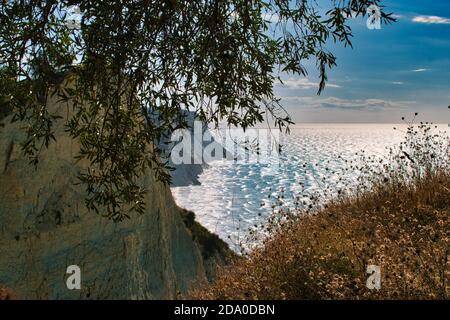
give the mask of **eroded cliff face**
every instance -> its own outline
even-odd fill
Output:
[[[78,151],[78,143],[70,138],[64,131],[64,120],[60,120],[55,127],[57,142],[52,142],[47,151],[43,151],[36,169],[22,154],[20,144],[24,136],[21,123],[11,124],[6,117],[4,128],[0,128],[0,287],[11,288],[19,298],[30,299],[156,299],[175,298],[178,292],[183,292],[210,276],[216,260],[220,260],[219,252],[205,257],[202,249],[192,232],[185,224],[167,186],[155,181],[151,172],[141,179],[148,190],[146,213],[118,223],[113,222],[87,211],[84,204],[85,192],[83,186],[77,185],[77,172],[87,164],[73,160]],[[81,290],[68,290],[66,286],[66,268],[70,265],[78,265],[81,270]],[[54,112],[67,116],[67,106],[53,103]]]

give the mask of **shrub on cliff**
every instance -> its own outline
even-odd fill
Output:
[[[8,288],[2,288],[0,285],[0,300],[15,300],[17,298],[13,290],[12,290]]]

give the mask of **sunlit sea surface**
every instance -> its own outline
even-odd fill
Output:
[[[234,248],[244,238],[249,227],[264,221],[272,209],[273,199],[284,189],[283,206],[293,207],[294,199],[303,188],[307,191],[322,190],[328,185],[337,185],[338,172],[346,166],[345,159],[349,160],[358,158],[356,153],[362,150],[368,155],[376,155],[381,156],[387,153],[389,147],[400,144],[405,134],[406,125],[382,124],[308,124],[292,127],[290,135],[281,135],[282,154],[266,161],[256,162],[221,160],[212,162],[200,176],[200,186],[175,187],[171,189],[178,206],[194,211],[198,221],[211,231],[217,234]],[[439,125],[438,130],[448,131],[448,125]]]

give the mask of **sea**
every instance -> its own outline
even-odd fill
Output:
[[[295,208],[299,195],[320,193],[328,188],[341,188],[343,175],[345,179],[345,187],[352,187],[351,179],[356,179],[357,172],[352,172],[351,163],[361,160],[361,155],[383,157],[389,153],[389,149],[399,145],[406,135],[407,124],[299,124],[290,128],[290,134],[276,134],[281,149],[262,160],[225,159],[210,161],[199,178],[200,185],[173,187],[171,191],[178,205],[194,212],[198,221],[208,229],[216,234],[236,250],[247,237],[249,228],[264,222],[275,208]],[[448,135],[449,128],[446,124],[437,126],[436,132],[440,131]]]

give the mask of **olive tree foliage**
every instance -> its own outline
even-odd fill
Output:
[[[247,128],[269,118],[279,130],[287,130],[291,120],[274,94],[273,86],[282,72],[303,76],[307,74],[304,63],[315,60],[320,76],[319,94],[325,86],[327,70],[335,65],[336,59],[326,46],[333,41],[350,47],[352,33],[347,20],[366,15],[367,8],[373,4],[381,6],[380,1],[351,0],[327,1],[328,12],[320,14],[316,0],[119,0],[112,1],[82,0],[41,1],[37,0],[1,0],[0,8],[0,119],[11,113],[13,121],[23,121],[26,138],[21,147],[33,164],[38,165],[39,155],[56,137],[53,129],[56,121],[66,121],[67,132],[80,142],[81,148],[77,158],[89,161],[90,167],[80,173],[79,179],[87,188],[86,204],[88,208],[116,221],[126,218],[133,212],[144,213],[146,191],[138,179],[149,169],[153,170],[157,179],[167,183],[171,179],[157,143],[177,129],[186,127],[185,110],[195,111],[202,120],[216,125],[220,123]],[[56,97],[72,108],[70,119],[63,120],[47,108],[49,97]],[[67,23],[74,5],[80,12],[78,23]],[[389,23],[395,19],[382,11],[382,22]]]

